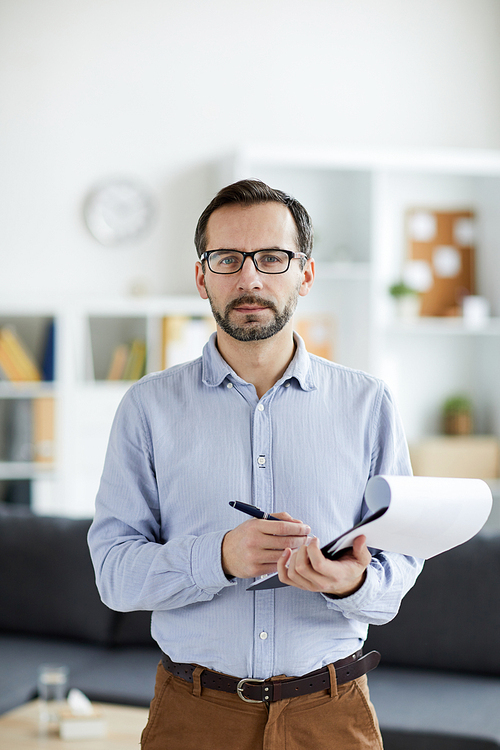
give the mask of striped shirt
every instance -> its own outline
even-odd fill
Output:
[[[340,600],[290,587],[248,593],[249,579],[228,580],[221,566],[221,546],[225,533],[247,519],[227,504],[231,499],[254,504],[268,512],[285,511],[309,525],[323,545],[358,522],[367,512],[363,494],[369,477],[379,474],[411,474],[407,445],[397,412],[386,385],[377,378],[310,355],[296,334],[296,354],[281,379],[259,400],[254,386],[241,379],[219,354],[214,333],[199,359],[145,377],[130,388],[118,409],[111,433],[89,541],[100,595],[108,606],[118,611],[152,610],[152,634],[162,650],[176,662],[192,662],[238,677],[268,678],[273,675],[303,675],[356,651],[365,639],[369,623],[382,624],[396,616],[403,595],[413,584],[421,568],[421,560],[375,550],[363,586],[352,595]]]

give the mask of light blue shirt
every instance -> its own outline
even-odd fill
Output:
[[[286,511],[311,526],[323,545],[358,522],[367,512],[363,497],[368,478],[378,474],[411,474],[407,445],[398,415],[385,383],[371,376],[310,355],[298,335],[296,354],[282,378],[259,400],[255,388],[237,376],[217,351],[215,333],[198,359],[145,377],[130,388],[117,411],[111,434],[89,540],[99,591],[104,602],[115,611],[152,610],[152,636],[174,661],[196,663],[234,676],[265,678],[275,675],[301,675],[355,652],[366,637],[368,623],[383,624],[394,617],[404,594],[413,584],[422,566],[419,560],[397,554],[378,552],[373,557],[363,586],[350,597],[335,599],[290,587],[248,593],[249,579],[227,580],[221,565],[221,543],[226,532],[248,519],[227,504],[232,499],[254,504],[268,512]]]

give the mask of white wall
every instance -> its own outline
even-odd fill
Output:
[[[217,157],[244,142],[337,146],[456,147],[500,148],[500,2],[494,0],[152,0],[0,0],[0,299],[36,292],[116,295],[128,292],[132,284],[142,280],[151,293],[194,292],[192,234],[198,214],[212,194],[211,164]],[[152,187],[161,207],[155,229],[148,237],[123,249],[104,249],[87,234],[80,214],[83,197],[95,182],[112,175],[133,175]]]

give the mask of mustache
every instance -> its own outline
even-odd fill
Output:
[[[248,305],[253,305],[261,307],[266,307],[277,313],[278,311],[275,304],[271,301],[256,295],[245,294],[231,301],[226,307],[226,315],[232,310],[238,307]]]

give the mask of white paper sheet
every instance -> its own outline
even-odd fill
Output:
[[[382,475],[369,479],[365,495],[366,503],[372,512],[387,508],[381,517],[343,535],[328,551],[334,552],[351,546],[354,539],[361,534],[366,535],[368,547],[395,552],[427,559],[465,542],[474,536],[484,525],[491,511],[492,497],[490,488],[484,481],[476,479],[429,477],[386,476]]]
[[[366,537],[368,547],[427,559],[442,553],[471,539],[484,525],[492,509],[492,493],[487,483],[479,479],[380,475],[369,479],[365,494],[365,500],[371,512],[363,522],[321,548],[327,558],[351,546],[355,538],[361,535]],[[282,586],[276,573],[250,585],[247,590],[257,590]],[[378,517],[369,520],[376,512]]]

